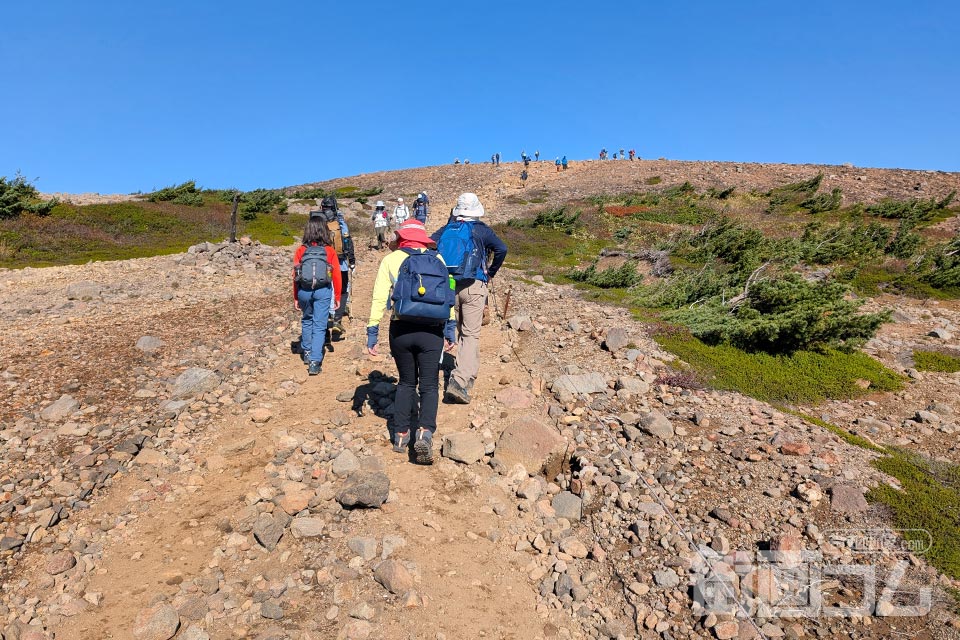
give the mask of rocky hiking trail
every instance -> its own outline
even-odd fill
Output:
[[[437,444],[448,439],[435,465],[421,468],[390,450],[385,427],[396,372],[388,355],[375,362],[363,355],[363,326],[378,255],[361,247],[348,337],[326,356],[322,375],[310,378],[290,347],[300,327],[288,293],[290,248],[207,245],[181,255],[113,263],[0,273],[0,351],[3,536],[0,551],[4,563],[0,625],[4,640],[112,638],[163,639],[462,638],[954,638],[960,623],[941,587],[951,584],[913,554],[877,553],[878,595],[892,571],[905,571],[899,594],[855,615],[775,616],[771,608],[797,583],[752,557],[757,548],[777,551],[782,565],[797,567],[802,551],[818,553],[822,567],[842,567],[859,561],[845,533],[887,528],[886,515],[864,499],[865,488],[892,481],[868,464],[877,454],[851,445],[820,427],[739,394],[669,386],[660,377],[670,358],[626,310],[584,301],[574,289],[504,269],[493,302],[501,310],[510,289],[510,313],[484,328],[481,375],[470,406],[441,405]],[[926,331],[919,311],[906,310],[906,320],[870,346],[887,362]],[[702,577],[719,578],[754,616],[751,622],[729,607],[706,611],[695,596]],[[864,595],[857,581],[827,569],[819,585],[826,607],[855,606]],[[934,587],[934,609],[922,617],[899,617],[895,608],[921,587]],[[883,411],[880,399],[827,407],[852,422]],[[941,398],[930,437],[943,437],[952,428],[956,398]],[[900,401],[900,411],[926,401],[938,386],[934,375]],[[947,327],[957,320],[947,307],[934,320]]]

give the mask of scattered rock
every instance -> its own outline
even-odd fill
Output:
[[[839,483],[831,486],[829,490],[831,498],[831,509],[836,512],[845,514],[860,513],[867,511],[868,505],[862,490],[858,487],[849,484]]]
[[[508,387],[497,392],[494,398],[508,409],[526,409],[534,405],[535,400],[535,396],[529,391],[515,387]]]
[[[177,611],[168,604],[159,604],[140,611],[136,618],[133,629],[133,636],[138,640],[168,640],[175,635],[180,626],[180,620]]]
[[[358,471],[349,476],[344,486],[336,496],[337,501],[346,508],[357,507],[373,508],[380,507],[389,498],[390,482],[389,477],[381,472]]]
[[[507,427],[501,435],[497,443],[494,456],[508,469],[519,463],[530,472],[537,473],[546,465],[563,454],[566,448],[566,441],[558,432],[556,428],[533,416],[523,416]]]
[[[669,439],[674,436],[674,427],[670,420],[657,410],[653,410],[642,418],[640,424],[644,431],[663,440]]]
[[[558,518],[565,518],[573,522],[579,521],[582,516],[582,499],[568,491],[562,491],[553,498],[551,505],[555,511]]]
[[[54,422],[62,420],[71,415],[80,408],[80,404],[76,399],[69,395],[62,395],[60,398],[43,409],[40,413],[41,418],[48,421]]]
[[[470,432],[452,433],[443,438],[442,455],[447,458],[466,464],[472,464],[482,459],[485,453],[484,443],[476,433]]]
[[[76,559],[73,553],[69,551],[63,551],[55,554],[50,557],[45,564],[45,568],[48,574],[53,575],[57,575],[65,572],[73,568],[77,563]]]
[[[175,400],[185,399],[214,390],[220,385],[221,380],[219,375],[212,370],[196,367],[188,369],[179,375],[174,381],[170,394],[170,399]]]
[[[139,350],[146,353],[153,353],[158,351],[165,346],[165,342],[159,338],[152,336],[143,336],[137,340],[135,347]]]
[[[626,331],[620,327],[614,327],[607,330],[603,345],[606,350],[615,353],[628,346],[632,342]]]
[[[384,586],[387,590],[396,595],[401,595],[414,587],[414,581],[413,577],[405,566],[398,561],[389,559],[378,564],[374,572],[374,576],[377,582]]]

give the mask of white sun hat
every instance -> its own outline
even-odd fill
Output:
[[[478,218],[485,215],[485,211],[476,194],[467,192],[460,195],[457,200],[457,203],[453,211],[453,215],[457,217],[474,218]]]

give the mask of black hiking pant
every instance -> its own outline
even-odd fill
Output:
[[[349,300],[348,288],[350,277],[350,270],[341,271],[342,286],[341,284],[341,303],[334,313],[334,323],[339,324],[344,316]]]
[[[412,416],[415,410],[419,410],[419,427],[435,433],[439,399],[439,373],[444,341],[442,325],[435,327],[398,321],[390,323],[390,348],[399,373],[399,379],[394,406],[394,433],[401,433],[410,430]],[[419,399],[417,392],[419,386]]]

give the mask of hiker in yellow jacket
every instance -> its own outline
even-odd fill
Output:
[[[444,324],[423,324],[391,318],[389,339],[390,349],[399,373],[399,379],[394,406],[394,418],[391,439],[394,451],[405,452],[411,441],[410,426],[412,414],[417,406],[417,390],[419,386],[419,422],[413,447],[415,461],[419,464],[433,464],[432,439],[437,427],[436,421],[439,401],[439,370],[443,351],[453,349],[455,338],[455,314],[451,306],[449,320]],[[395,250],[381,260],[374,286],[367,332],[367,349],[371,356],[378,356],[379,325],[386,310],[402,264],[410,255],[408,251],[424,252],[435,249],[436,245],[421,222],[413,219],[405,221],[395,232]]]

